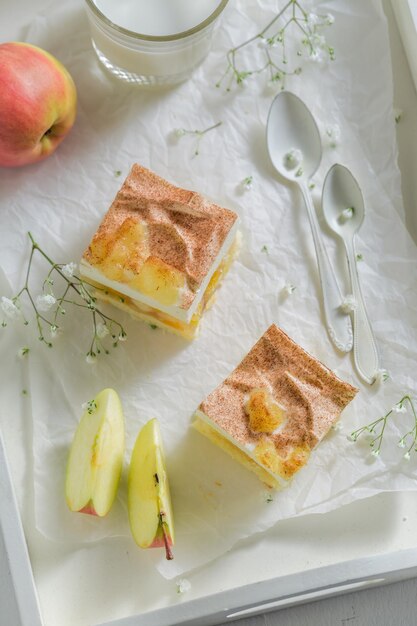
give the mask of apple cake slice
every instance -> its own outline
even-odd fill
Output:
[[[202,314],[209,305],[215,291],[228,270],[239,249],[238,217],[234,212],[210,202],[197,193],[176,187],[140,165],[134,164],[83,256],[80,265],[81,275],[97,288],[96,296],[111,303],[144,321],[164,328],[189,339],[196,335]]]
[[[194,415],[193,426],[253,472],[270,487],[281,488],[302,467],[307,463],[312,450],[323,438],[358,391],[355,387],[341,380],[324,365],[305,351],[276,326],[272,324],[234,371],[201,403]]]

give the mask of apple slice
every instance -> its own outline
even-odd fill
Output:
[[[139,547],[146,548],[165,547],[166,557],[169,560],[173,559],[171,548],[174,543],[174,532],[172,508],[168,481],[167,477],[160,429],[157,419],[151,419],[142,428],[137,438],[132,454],[128,480],[128,504],[129,520],[132,534],[135,541]]]
[[[124,426],[124,420],[121,402],[117,393],[111,389],[104,389],[88,404],[87,408],[82,416],[74,437],[68,460],[65,491],[67,504],[71,511],[91,514],[101,517],[106,515],[110,509],[115,498],[122,470],[125,443]]]

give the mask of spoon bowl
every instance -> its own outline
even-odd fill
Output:
[[[326,177],[323,190],[322,207],[324,216],[329,228],[343,239],[346,237],[353,237],[362,225],[365,215],[365,207],[362,192],[355,178],[347,168],[339,164],[335,164],[329,171]]]
[[[283,178],[293,181],[311,178],[317,170],[321,161],[322,151],[320,134],[316,123],[311,113],[302,100],[290,92],[284,91],[278,94],[273,101],[269,113],[267,125],[267,146],[270,158],[274,167]],[[301,162],[293,167],[288,162],[288,156],[293,151],[299,151],[301,156]],[[301,166],[302,173],[298,171]]]
[[[341,294],[334,272],[323,243],[317,217],[308,183],[319,167],[322,155],[322,148],[319,130],[310,111],[300,98],[289,92],[283,91],[276,96],[270,108],[267,125],[267,147],[271,161],[276,171],[286,180],[298,186],[303,196],[311,229],[316,255],[323,298],[324,315],[328,334],[334,345],[342,352],[349,352],[353,345],[351,319],[340,312]]]
[[[357,182],[350,170],[339,164],[335,164],[329,171],[325,179],[322,197],[322,206],[324,218],[330,228],[342,239],[345,246],[351,282],[353,301],[353,307],[352,311],[354,336],[353,351],[353,356],[356,369],[361,378],[370,385],[374,382],[379,368],[379,359],[375,341],[370,323],[368,318],[362,293],[357,268],[355,245],[355,236],[362,224],[365,216],[365,209],[363,195]]]

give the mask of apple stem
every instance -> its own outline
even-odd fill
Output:
[[[160,515],[160,521],[162,530],[165,549],[166,555],[166,559],[169,560],[173,560],[174,557],[170,546],[169,539],[167,535],[164,522],[162,520],[162,515]]]

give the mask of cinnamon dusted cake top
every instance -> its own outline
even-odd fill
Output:
[[[156,300],[188,309],[192,303],[227,241],[228,236],[237,219],[236,214],[207,200],[200,194],[177,187],[138,164],[134,164],[83,256],[83,260],[110,279],[122,283],[145,294],[150,291]]]
[[[325,435],[347,405],[356,395],[357,389],[340,379],[324,365],[305,351],[276,326],[272,325],[264,334],[236,368],[201,404],[199,408],[212,422],[226,432],[238,445],[256,453],[260,462],[276,473],[289,477],[306,462],[310,451]],[[282,459],[288,459],[288,467],[283,466]],[[276,462],[275,453],[280,461]]]

